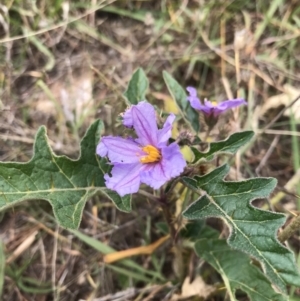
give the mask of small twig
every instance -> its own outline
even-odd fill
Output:
[[[156,202],[160,202],[160,198],[157,197],[143,190],[139,190],[138,193],[139,194],[140,194],[147,197],[148,198]]]
[[[162,237],[150,245],[127,249],[122,251],[118,251],[111,253],[107,254],[103,257],[103,261],[108,264],[111,264],[117,261],[122,260],[126,258],[131,257],[136,255],[140,255],[144,254],[149,255],[153,254],[155,250],[159,247],[166,241],[170,238],[169,234]]]
[[[300,180],[300,169],[298,169],[291,179],[284,185],[283,189],[276,194],[270,201],[270,205],[271,204],[274,206],[280,202],[283,197],[287,194],[287,190],[290,193],[292,193],[293,189],[297,186]],[[262,206],[262,209],[267,209],[267,206]]]
[[[300,138],[300,133],[298,132],[286,130],[272,130],[274,129],[261,130],[257,129],[259,130],[256,130],[257,134],[261,134],[278,135],[282,135],[295,136],[299,136]]]
[[[291,221],[291,222],[278,236],[279,241],[282,243],[291,237],[294,233],[300,229],[300,215],[298,215],[298,216]]]
[[[53,249],[52,256],[51,264],[52,270],[51,278],[53,293],[53,300],[58,300],[59,298],[59,294],[60,292],[58,288],[57,290],[56,283],[56,263],[58,247],[58,241],[57,237],[59,233],[59,228],[57,224],[55,232],[56,234],[54,237]]]
[[[287,110],[295,104],[300,98],[300,93],[290,104],[283,109],[274,117],[272,121],[263,128],[262,131],[263,132],[267,129],[271,127],[284,113]]]
[[[280,136],[278,135],[276,135],[271,144],[268,150],[265,155],[260,162],[258,166],[255,170],[256,174],[259,175],[260,171],[265,165],[267,161],[273,152],[274,149],[278,143]]]

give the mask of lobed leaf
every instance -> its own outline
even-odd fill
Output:
[[[123,199],[115,193],[106,189],[104,182],[104,177],[107,167],[106,160],[96,155],[96,148],[103,125],[100,119],[91,125],[81,142],[81,154],[78,160],[73,160],[65,156],[56,156],[52,151],[48,143],[45,126],[41,126],[36,135],[34,147],[34,155],[28,163],[0,162],[0,210],[3,210],[23,201],[42,199],[47,200],[52,206],[54,214],[59,224],[64,227],[74,229],[78,228],[81,219],[84,206],[87,200],[97,193],[100,192],[110,198],[120,210],[127,211],[131,211],[130,197],[126,195]]]
[[[235,154],[240,147],[244,145],[251,140],[254,135],[254,131],[245,131],[241,132],[238,132],[233,134],[226,139],[226,140],[215,142],[210,143],[210,145],[209,150],[204,153],[199,151],[199,150],[194,147],[191,147],[192,152],[193,150],[194,156],[194,163],[204,160],[209,161],[213,159],[215,154]]]
[[[128,106],[129,105],[134,105],[138,104],[138,102],[145,100],[146,96],[146,94],[149,85],[148,80],[144,71],[142,68],[138,68],[134,73],[131,78],[128,85],[127,89],[123,94],[127,101]]]
[[[246,292],[251,301],[286,301],[287,297],[277,293],[274,291],[270,282],[259,269],[250,262],[250,258],[245,254],[237,250],[233,250],[227,245],[225,240],[213,239],[201,239],[196,242],[195,246],[195,250],[198,255],[214,267],[221,275],[231,300],[236,300],[235,295],[236,290],[239,289]]]
[[[163,77],[165,82],[172,97],[174,98],[183,118],[188,122],[192,129],[197,133],[200,129],[199,114],[192,108],[187,100],[187,95],[183,88],[179,85],[179,84],[168,72],[164,71],[163,72]]]
[[[274,188],[276,184],[276,180],[272,178],[259,178],[238,182],[225,182],[223,179],[229,171],[229,165],[224,165],[205,175],[192,178],[183,177],[183,182],[201,195],[201,190],[207,192],[195,202],[188,207],[183,214],[187,219],[201,219],[209,217],[218,217],[223,219],[230,228],[230,235],[228,239],[228,243],[231,247],[244,252],[255,258],[261,263],[266,274],[273,284],[277,286],[282,292],[286,292],[286,283],[296,285],[300,285],[300,276],[295,263],[293,254],[287,248],[280,244],[275,236],[279,228],[285,221],[285,216],[282,214],[261,210],[252,206],[251,201],[257,198],[262,198],[267,197]]]

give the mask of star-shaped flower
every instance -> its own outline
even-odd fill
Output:
[[[189,92],[189,96],[187,98],[193,108],[199,111],[202,111],[207,117],[211,117],[216,118],[221,114],[229,109],[237,107],[241,105],[247,105],[247,103],[244,99],[240,98],[229,100],[224,101],[219,103],[212,102],[207,100],[204,101],[204,104],[202,104],[197,96],[197,92],[195,88],[191,87],[187,87],[187,91]]]
[[[111,173],[111,177],[106,173],[105,178],[107,188],[115,191],[121,196],[128,194],[137,192],[141,183],[144,183],[156,189],[160,188],[164,184],[173,177],[180,175],[186,165],[186,163],[181,153],[178,145],[174,142],[168,145],[168,141],[171,136],[172,124],[175,119],[175,114],[169,115],[162,129],[157,129],[156,117],[154,107],[150,104],[146,102],[140,102],[139,104],[131,106],[123,115],[123,124],[127,127],[133,127],[138,137],[137,139],[129,138],[125,139],[120,137],[107,136],[103,137],[97,147],[97,154],[102,157],[107,155],[113,167]]]

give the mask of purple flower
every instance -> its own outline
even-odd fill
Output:
[[[140,102],[139,104],[131,106],[123,115],[123,124],[127,127],[133,127],[138,137],[137,139],[116,137],[110,136],[103,137],[97,147],[97,154],[102,157],[107,155],[113,167],[111,172],[112,178],[106,173],[105,178],[107,188],[115,191],[121,196],[128,194],[137,192],[141,183],[144,183],[156,189],[160,187],[170,179],[179,175],[183,170],[186,165],[186,163],[176,142],[168,145],[168,140],[171,136],[172,124],[175,119],[175,114],[169,115],[162,129],[158,129],[156,121],[155,111],[152,105],[146,102]]]
[[[233,108],[237,107],[241,105],[247,105],[247,103],[244,99],[240,98],[229,100],[224,101],[220,103],[211,102],[206,100],[204,101],[204,105],[202,104],[197,96],[197,92],[195,88],[191,87],[186,88],[190,95],[187,98],[193,108],[199,111],[202,111],[206,116],[210,116],[216,118],[222,113],[227,110]]]

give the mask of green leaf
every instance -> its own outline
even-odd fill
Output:
[[[145,100],[146,96],[146,94],[149,85],[148,80],[144,71],[142,68],[138,68],[134,73],[131,78],[128,85],[127,89],[123,94],[127,101],[128,106],[129,105],[134,105],[138,104],[138,102]]]
[[[186,238],[192,241],[197,241],[201,238],[215,239],[219,237],[219,232],[206,224],[204,220],[193,220],[188,223],[180,232],[180,236],[184,238]]]
[[[199,114],[192,108],[187,100],[187,95],[185,91],[179,84],[168,72],[164,71],[163,72],[163,77],[166,84],[171,95],[176,102],[177,105],[180,111],[182,116],[196,133],[200,130]]]
[[[103,126],[102,122],[98,120],[91,125],[81,143],[81,154],[79,160],[73,160],[65,156],[56,156],[52,151],[48,143],[45,126],[42,126],[38,131],[35,139],[33,159],[26,163],[0,163],[0,211],[11,207],[23,201],[42,199],[46,200],[52,205],[54,214],[59,224],[64,227],[74,229],[78,228],[81,219],[84,206],[87,200],[97,193],[101,192],[112,200],[120,210],[127,211],[131,209],[129,196],[122,198],[117,194],[106,189],[104,182],[104,177],[107,167],[106,160],[96,155],[96,149]]]
[[[193,152],[195,157],[193,163],[195,163],[204,160],[209,161],[213,159],[215,154],[235,154],[239,148],[251,140],[254,135],[254,131],[245,131],[241,132],[238,132],[233,134],[225,140],[221,141],[215,142],[210,143],[210,147],[208,151],[204,153],[200,152],[199,150],[194,147],[190,147]]]
[[[235,291],[239,289],[247,293],[251,301],[283,301],[287,300],[287,297],[277,293],[273,289],[271,284],[261,271],[256,266],[252,265],[248,256],[236,250],[229,248],[225,240],[213,239],[201,239],[195,243],[195,249],[198,256],[202,258],[214,267],[221,275],[231,300],[235,301]]]
[[[205,175],[192,178],[183,177],[184,183],[195,191],[202,195],[201,190],[207,192],[187,208],[183,214],[187,219],[201,219],[213,216],[222,218],[230,228],[231,235],[228,239],[228,244],[232,247],[248,254],[260,261],[267,276],[281,291],[286,292],[286,283],[300,285],[300,276],[297,270],[293,254],[287,248],[280,244],[275,236],[280,226],[284,225],[285,219],[285,215],[261,210],[252,206],[250,203],[253,199],[267,197],[276,185],[276,179],[270,178],[259,178],[238,182],[225,182],[223,179],[229,171],[229,165],[224,165]]]

